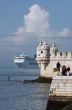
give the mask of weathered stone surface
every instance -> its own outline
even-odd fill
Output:
[[[71,106],[69,104],[71,103],[72,104],[72,76],[71,77],[69,76],[57,76],[53,78],[50,89],[49,98],[48,99],[47,110],[62,110],[60,109],[65,110],[72,110],[71,108],[72,108],[72,105]],[[69,105],[66,107],[64,106]]]
[[[55,95],[56,96],[72,96],[72,82],[71,84],[72,80],[72,76],[57,76],[53,78],[52,83],[50,89],[50,94],[48,95],[53,96]]]
[[[49,96],[49,97],[48,101],[57,102],[69,103],[67,102],[72,103],[72,96]]]

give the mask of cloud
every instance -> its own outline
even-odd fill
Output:
[[[70,29],[68,28],[64,28],[63,31],[59,32],[58,33],[60,37],[71,37],[72,35],[72,33]]]
[[[24,40],[27,39],[28,41],[28,37],[31,36],[33,34],[35,39],[35,37],[38,39],[44,39],[45,38],[46,39],[54,37],[71,37],[72,35],[72,33],[70,29],[69,28],[65,28],[61,31],[59,32],[55,30],[52,30],[50,24],[49,20],[50,16],[50,13],[37,4],[34,5],[32,5],[29,9],[29,10],[28,14],[24,15],[24,21],[23,26],[19,27],[17,30],[16,35],[19,36],[15,38],[17,42],[18,41],[19,41],[18,44],[22,39],[22,42],[24,38]],[[28,33],[28,36],[27,35]]]
[[[35,33],[37,37],[43,37],[48,36],[48,34],[50,29],[49,18],[49,14],[50,16],[49,12],[48,12],[44,9],[42,9],[37,3],[35,6],[34,4],[31,8],[30,6],[29,13],[30,14],[24,15],[24,17],[25,23],[24,23],[26,31],[27,32],[31,32]]]
[[[3,58],[3,54],[5,58],[6,52],[10,57],[10,52],[12,57],[12,51],[15,55],[15,52],[23,52],[23,50],[26,54],[26,52],[32,54],[30,53],[35,53],[37,45],[38,40],[48,36],[50,32],[49,16],[50,16],[49,12],[48,12],[37,4],[34,4],[36,5],[32,5],[29,9],[29,11],[25,16],[24,14],[24,18],[22,26],[18,27],[16,32],[13,32],[11,35],[3,37],[3,39],[1,36],[0,43],[0,52],[3,53],[2,56]]]
[[[0,41],[5,42],[6,40],[7,44],[9,41],[9,43],[13,43],[19,45],[25,44],[23,45],[33,42],[33,40],[48,39],[50,36],[50,38],[53,37],[71,37],[72,35],[72,33],[70,29],[69,28],[65,28],[61,31],[59,32],[55,30],[52,30],[50,24],[49,20],[50,16],[50,13],[37,4],[32,5],[29,9],[29,10],[28,14],[24,15],[24,18],[23,25],[19,27],[18,28],[16,32],[12,32],[14,33],[12,35],[2,39]]]
[[[48,37],[50,35],[50,31],[49,16],[50,16],[49,12],[48,12],[44,9],[42,8],[37,4],[34,5],[29,8],[29,13],[25,15],[24,16],[24,22],[23,26],[19,27],[17,30],[17,32],[15,32],[16,36],[19,36],[14,39],[17,41],[21,41],[22,38],[22,40],[25,39],[23,40],[27,39],[27,40],[29,39],[27,38],[33,34],[35,39],[36,36],[38,38],[36,39],[45,38],[43,37]],[[25,35],[26,33],[26,37]],[[27,36],[28,33],[28,37]]]
[[[51,41],[55,40],[59,43],[62,43],[62,41],[64,46],[65,41],[62,39],[63,40],[59,39],[60,40],[56,39],[53,38],[64,38],[71,37],[72,35],[72,30],[71,30],[67,27],[66,27],[61,31],[52,30],[49,20],[50,18],[50,13],[44,9],[39,5],[37,4],[32,5],[29,9],[29,12],[28,13],[24,15],[24,18],[22,26],[18,27],[16,32],[13,32],[10,36],[6,36],[2,38],[1,36],[0,41],[0,52],[2,55],[3,56],[4,54],[4,58],[6,53],[9,54],[9,52],[10,52],[12,56],[12,52],[24,52],[22,51],[26,52],[26,51],[30,53],[34,53],[34,51],[35,51],[39,40],[44,39],[49,41],[51,40]],[[69,39],[69,44],[71,44],[70,42],[72,41],[70,40]],[[67,45],[68,40],[67,38],[66,45]],[[49,39],[50,37],[51,39]],[[3,55],[2,53],[3,51]]]

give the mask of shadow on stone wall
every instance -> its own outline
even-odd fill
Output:
[[[57,102],[58,101],[54,102],[56,101],[52,102],[49,101],[47,105],[47,106],[46,110],[72,110],[72,103],[69,103]]]

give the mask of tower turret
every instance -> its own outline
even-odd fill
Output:
[[[54,54],[55,55],[56,55],[58,51],[58,47],[57,49],[55,42],[53,42],[52,47],[50,49],[50,55]]]
[[[45,40],[43,44],[41,47],[41,61],[44,66],[45,69],[47,65],[49,60],[50,52],[50,48]]]
[[[41,47],[43,43],[42,44],[42,40],[41,40],[37,48],[36,60],[40,68],[41,64]]]

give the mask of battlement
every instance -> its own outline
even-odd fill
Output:
[[[37,48],[37,56],[36,60],[40,63],[41,61],[48,62],[45,60],[57,59],[61,59],[62,61],[62,59],[66,60],[67,59],[71,59],[72,61],[72,52],[60,52],[56,46],[55,42],[54,41],[51,47],[50,47],[45,40],[43,43],[42,40],[39,44],[39,46]]]
[[[58,61],[59,60],[60,61],[64,60],[65,61],[69,61],[67,60],[71,61],[70,60],[72,61],[72,52],[60,52],[58,48],[57,49],[56,45],[54,41],[51,47],[50,47],[45,40],[43,43],[41,40],[37,48],[37,54],[36,59],[38,64],[41,65],[41,63],[47,66],[47,64],[49,64],[51,60]]]
[[[72,59],[72,52],[57,52],[56,54],[54,53],[50,54],[50,60],[51,58],[54,59]]]

